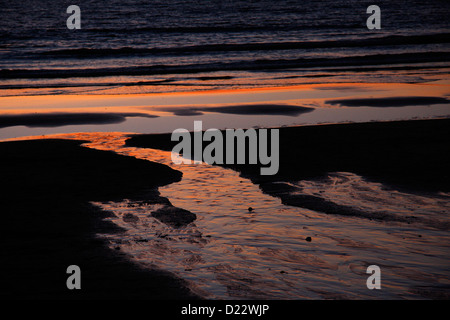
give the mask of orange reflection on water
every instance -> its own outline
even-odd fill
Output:
[[[86,146],[102,150],[111,150],[121,154],[162,163],[183,172],[183,180],[160,188],[161,195],[168,198],[174,206],[189,210],[198,216],[194,222],[182,228],[173,228],[151,217],[150,213],[158,208],[158,204],[127,200],[95,204],[117,215],[111,220],[127,230],[124,234],[104,235],[114,248],[118,246],[135,260],[144,265],[171,271],[188,281],[196,291],[208,298],[263,299],[333,298],[357,299],[366,298],[420,298],[420,288],[450,284],[448,274],[448,253],[450,242],[448,232],[414,223],[410,224],[331,215],[283,205],[279,199],[263,194],[258,187],[231,170],[205,164],[177,166],[170,162],[170,152],[147,149],[124,147],[126,136],[120,133],[79,133],[58,136],[64,138],[89,140]],[[297,184],[307,192],[346,205],[365,206],[363,210],[390,210],[396,214],[433,216],[431,210],[448,210],[448,203],[433,197],[392,192],[350,173],[336,173],[327,181],[304,181]],[[383,291],[375,292],[366,288],[366,267],[372,264],[380,265],[383,272]],[[444,215],[436,211],[436,219],[449,219]],[[124,218],[130,214],[138,218],[131,221]],[[247,209],[250,205],[255,209],[251,213]],[[309,235],[311,242],[304,241]]]
[[[291,103],[300,105],[305,101],[316,101],[320,104],[324,99],[359,97],[425,96],[444,96],[450,93],[450,85],[438,84],[402,84],[380,83],[340,83],[336,84],[322,84],[246,89],[219,90],[166,93],[142,94],[101,95],[95,94],[69,95],[21,96],[19,91],[17,96],[0,97],[0,114],[21,113],[74,112],[142,112],[152,111],[155,115],[157,107],[170,106],[174,107],[196,105],[215,105],[250,103]]]

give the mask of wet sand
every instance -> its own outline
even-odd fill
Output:
[[[1,177],[7,187],[3,189],[0,207],[3,219],[1,236],[3,245],[2,260],[2,298],[11,299],[101,299],[105,298],[120,299],[197,299],[185,285],[184,281],[167,272],[146,269],[130,261],[122,251],[109,249],[106,242],[95,234],[121,232],[120,228],[104,219],[110,215],[88,202],[130,198],[137,198],[145,191],[147,202],[151,194],[151,201],[167,203],[167,199],[160,197],[156,187],[181,180],[181,173],[163,165],[107,152],[80,147],[80,141],[56,140],[33,140],[0,143]],[[78,265],[81,269],[81,290],[68,290],[66,286],[68,265]]]
[[[160,197],[155,188],[181,180],[181,173],[166,166],[113,153],[82,148],[77,141],[49,140],[34,140],[0,143],[2,176],[10,187],[4,194],[0,206],[5,218],[3,240],[6,245],[5,265],[7,277],[3,293],[8,298],[120,298],[175,299],[196,298],[184,281],[167,272],[146,269],[133,262],[118,247],[112,251],[106,240],[95,235],[122,231],[118,226],[104,220],[108,213],[89,203],[131,199],[135,201],[149,201],[168,205],[166,212],[160,211],[154,217],[175,227],[190,222],[196,217],[180,208],[171,209],[169,199]],[[269,194],[281,198],[283,203],[330,214],[359,215],[342,207],[329,206],[321,199],[293,195],[288,184],[280,184],[275,182],[319,179],[329,172],[352,172],[394,188],[423,193],[447,192],[449,173],[449,119],[396,122],[345,124],[280,128],[280,172],[274,176],[259,176],[259,166],[231,166]],[[170,151],[174,143],[170,141],[170,134],[156,135],[135,135],[126,142],[130,146],[157,148]],[[80,265],[82,272],[82,291],[71,291],[66,288],[66,267],[73,264]],[[188,217],[189,221],[178,221],[179,213]],[[384,219],[387,217],[365,216],[370,219]],[[440,298],[432,294],[430,298]]]
[[[264,192],[281,198],[284,204],[296,206],[331,214],[365,217],[371,219],[407,221],[411,217],[392,217],[384,215],[370,214],[344,206],[339,206],[314,195],[294,194],[292,186],[284,182],[297,182],[303,180],[324,179],[329,172],[351,172],[362,176],[370,181],[382,183],[391,188],[410,192],[431,193],[448,192],[450,188],[449,180],[450,176],[450,152],[448,147],[450,143],[450,119],[438,119],[434,120],[420,120],[326,125],[280,128],[280,167],[277,175],[267,176],[260,176],[260,165],[224,165],[240,172],[242,176],[250,179],[259,186]],[[127,141],[127,146],[155,148],[170,151],[177,142],[170,141],[170,135],[135,135]]]
[[[448,148],[450,141],[450,119],[437,119],[433,120],[420,120],[322,125],[280,128],[280,169],[276,175],[260,176],[260,165],[223,165],[239,171],[243,175],[262,185],[276,181],[296,181],[305,179],[318,178],[329,172],[336,172],[340,171],[353,172],[375,181],[382,182],[397,188],[404,188],[414,191],[445,192],[450,190],[449,178],[450,172],[448,165],[450,158],[450,153]],[[150,134],[148,135],[136,135],[127,140],[127,146],[154,148],[169,151],[179,142],[170,140],[170,134]],[[207,145],[206,141],[203,146]]]
[[[143,94],[128,93],[123,95],[113,94],[97,94],[29,96],[25,95],[0,97],[0,139],[5,139],[54,134],[88,132],[131,132],[140,134],[169,133],[178,128],[185,128],[192,130],[193,120],[201,120],[209,128],[223,129],[237,127],[278,127],[332,123],[366,122],[371,121],[394,121],[412,119],[428,119],[448,117],[448,83],[409,84],[389,83],[361,83],[345,82],[278,86],[247,89],[214,90]]]

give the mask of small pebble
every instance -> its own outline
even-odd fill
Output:
[[[253,209],[254,208],[250,207],[248,209],[249,212],[253,211]]]
[[[312,238],[311,237],[307,237],[304,239],[308,242],[311,242],[312,240]]]

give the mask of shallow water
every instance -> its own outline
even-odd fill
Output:
[[[449,269],[450,263],[449,254],[450,240],[448,229],[437,228],[415,220],[409,223],[371,220],[357,217],[332,216],[300,208],[283,205],[280,200],[262,193],[258,187],[231,170],[205,164],[197,165],[172,165],[170,153],[157,150],[124,147],[125,135],[120,133],[98,134],[82,134],[62,135],[58,137],[91,140],[86,146],[97,149],[114,151],[118,153],[165,164],[183,172],[182,181],[159,188],[161,195],[168,198],[174,206],[189,210],[197,215],[197,219],[185,227],[176,229],[166,225],[149,215],[160,206],[143,201],[130,201],[99,203],[93,203],[116,214],[111,220],[125,229],[125,233],[99,236],[109,239],[111,248],[127,253],[131,259],[149,267],[167,270],[188,281],[194,291],[207,298],[230,299],[293,299],[308,298],[353,299],[376,298],[384,299],[449,297],[450,288]],[[326,181],[304,181],[296,184],[303,193],[320,195],[335,202],[370,211],[385,210],[387,214],[425,216],[448,225],[449,195],[419,196],[386,189],[380,184],[370,183],[351,173],[333,173]],[[366,286],[368,265],[378,265],[381,269],[381,290],[369,290]],[[312,237],[312,242],[305,241],[306,237]],[[251,212],[247,211],[248,206],[255,209]]]
[[[85,132],[100,132],[169,133],[179,128],[193,129],[194,120],[203,122],[204,128],[259,128],[336,123],[404,120],[417,119],[448,118],[450,114],[449,101],[445,99],[450,95],[449,81],[445,83],[409,84],[400,83],[390,84],[383,83],[371,84],[363,83],[325,84],[262,88],[247,90],[243,89],[202,92],[188,92],[173,94],[109,95],[69,95],[0,97],[0,139],[8,139],[16,137]],[[358,98],[358,106],[348,107],[340,102]],[[404,100],[404,106],[392,104],[392,99]],[[369,100],[380,104],[374,107],[363,105]],[[285,108],[298,108],[297,112],[287,112]],[[267,112],[263,107],[271,106],[271,112]],[[425,104],[422,99],[431,99]],[[24,121],[23,116],[29,120]]]

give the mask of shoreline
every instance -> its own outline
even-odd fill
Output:
[[[188,288],[185,281],[165,271],[147,269],[129,260],[125,254],[108,248],[106,240],[98,238],[95,234],[121,232],[120,228],[105,220],[110,215],[89,203],[95,200],[111,200],[136,197],[143,191],[153,194],[151,201],[164,201],[155,188],[181,179],[181,173],[159,164],[119,155],[110,152],[94,150],[79,146],[83,141],[55,140],[29,140],[0,143],[2,176],[9,182],[9,188],[4,193],[0,206],[5,220],[2,241],[6,252],[1,297],[8,299],[199,299]],[[68,265],[78,265],[81,270],[81,290],[68,290],[66,286]]]
[[[411,119],[434,119],[448,116],[448,84],[360,83],[349,82],[331,84],[299,85],[265,88],[197,91],[172,93],[134,94],[112,95],[108,94],[100,95],[91,94],[73,95],[22,96],[0,97],[0,139],[4,140],[24,136],[34,136],[83,132],[132,132],[140,134],[163,133],[170,133],[179,128],[192,128],[193,120],[202,120],[207,127],[221,129],[237,127],[244,128],[272,128],[302,125],[315,125],[325,123],[340,123],[378,121],[397,121]]]
[[[450,171],[448,167],[450,160],[450,153],[448,149],[450,142],[450,119],[446,119],[418,120],[316,125],[280,128],[280,167],[278,173],[272,176],[260,176],[260,165],[221,165],[239,172],[241,176],[248,178],[265,193],[281,199],[284,204],[300,207],[329,214],[363,217],[368,219],[397,221],[409,223],[415,221],[415,217],[391,217],[381,213],[368,214],[350,207],[340,206],[317,196],[294,194],[302,189],[291,185],[301,180],[316,181],[325,180],[330,172],[349,172],[357,174],[369,181],[382,184],[389,189],[421,194],[437,194],[450,191]],[[170,142],[170,134],[151,134],[149,135],[134,135],[125,142],[127,146],[159,149],[169,151],[179,142]],[[426,220],[422,221],[432,227],[448,229],[449,225],[437,225]]]
[[[396,187],[419,191],[442,192],[450,192],[450,185],[446,182],[450,172],[446,167],[446,160],[450,156],[446,146],[450,139],[446,134],[450,133],[450,119],[446,118],[434,119],[354,123],[322,124],[278,128],[280,132],[280,170],[275,176],[259,176],[259,165],[222,165],[238,171],[256,183],[273,182],[283,178],[289,181],[318,177],[328,172],[348,170],[354,170],[372,180],[382,179],[388,184]],[[132,134],[126,142],[127,146],[159,149],[170,152],[178,142],[170,140],[171,134]],[[372,148],[371,155],[384,151],[386,156],[395,161],[384,160],[383,166],[384,172],[376,172],[378,163],[369,156],[362,155],[359,159],[351,159],[361,152],[354,147],[364,147],[363,151],[368,152]],[[401,162],[408,158],[396,147],[405,146],[417,166],[416,174],[422,181],[407,176],[413,171],[405,169]],[[427,155],[436,156],[437,162],[434,167],[427,166]],[[333,159],[333,155],[342,155],[344,159]],[[427,172],[434,174],[431,178],[425,180]],[[412,163],[403,163],[410,169]],[[293,172],[294,166],[298,166],[298,172]],[[327,164],[328,160],[335,160],[333,164]],[[301,159],[304,163],[298,163],[295,159]],[[319,160],[320,164],[315,164],[315,159]],[[296,140],[294,145],[289,143]],[[330,152],[325,149],[331,147]],[[364,163],[357,162],[364,159]],[[378,157],[383,156],[378,153]],[[422,162],[422,166],[417,165]]]

